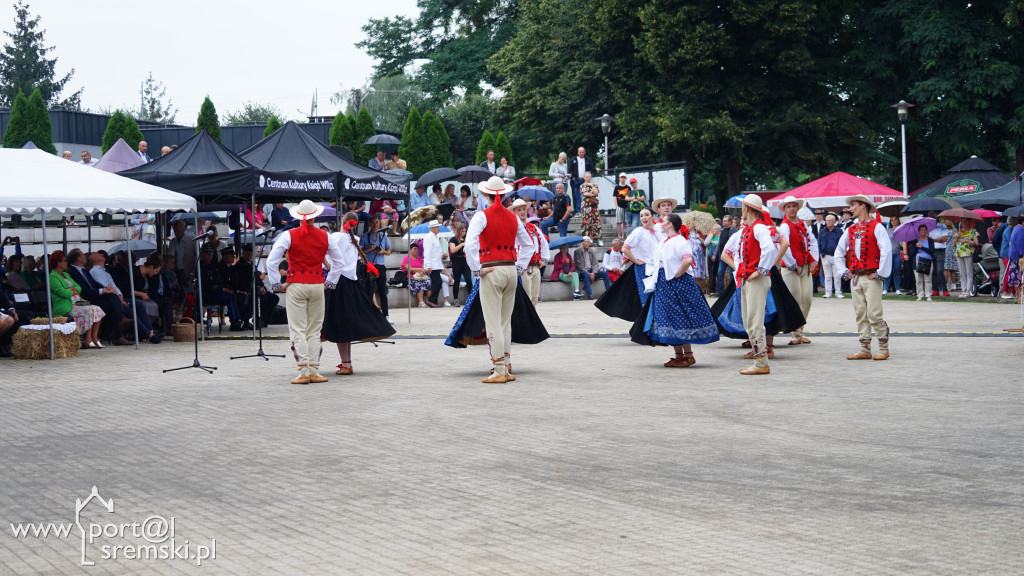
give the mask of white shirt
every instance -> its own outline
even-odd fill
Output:
[[[584,178],[586,171],[586,161],[585,157],[577,157],[577,169],[578,173],[577,177],[580,179]]]
[[[666,279],[672,279],[678,271],[684,260],[688,258],[692,261],[692,249],[690,241],[678,233],[660,244],[656,258],[660,261],[661,267],[665,270]],[[687,269],[686,273],[692,276],[695,274],[692,265]],[[657,274],[657,270],[653,270],[653,274]],[[651,275],[651,271],[648,271],[648,275]]]
[[[467,263],[474,275],[478,275],[482,267],[479,256],[480,250],[479,236],[487,226],[486,216],[483,211],[479,211],[472,217],[467,230],[466,245],[465,250]],[[522,221],[516,218],[518,226],[514,245],[521,247],[518,251],[516,266],[518,272],[522,273],[527,267],[535,249],[531,238]]]
[[[820,256],[818,244],[815,235],[811,232],[810,227],[806,225],[808,236],[808,250],[811,256],[812,262],[817,262]],[[787,250],[783,257],[782,263],[788,268],[794,268],[797,264],[791,248],[787,248]],[[780,237],[790,240],[790,247],[794,243],[789,239],[790,230],[790,226],[781,225],[777,227]]]
[[[892,249],[885,226],[880,223],[874,229],[875,239],[880,252],[879,268],[875,275],[882,279],[887,278],[891,272],[892,260]],[[846,254],[849,247],[849,229],[842,234],[834,255],[834,262],[839,276],[845,276],[848,272],[846,264]],[[861,240],[857,239],[854,249],[855,256],[859,258],[861,254]]]
[[[739,252],[739,245],[741,237],[741,230],[736,230],[729,238],[729,239],[724,246],[722,251],[723,255],[728,254],[732,257],[734,261],[738,258]]]
[[[274,243],[267,260],[267,272],[270,290],[275,290],[281,286],[280,264],[291,245],[291,229],[277,238]],[[344,262],[346,257],[340,252],[337,242],[332,242],[329,236],[328,241],[328,252],[325,258],[325,263],[329,264],[333,261]],[[330,288],[335,287],[341,274],[341,267],[332,267],[328,274],[325,285]],[[307,225],[312,226],[312,222]]]
[[[340,274],[353,281],[357,280],[357,265],[359,258],[357,248],[351,243],[350,236],[347,232],[334,232],[329,237],[329,243],[337,245],[338,251],[341,256],[340,261],[332,258],[333,251],[329,252],[328,257],[328,261],[332,271],[338,269]]]
[[[624,244],[624,249],[630,250],[634,258],[645,263],[653,261],[654,256],[658,246],[658,240],[655,231],[641,226],[634,229],[627,238]]]
[[[444,266],[443,259],[439,237],[431,231],[424,239],[423,244],[423,256],[424,268],[432,270],[443,270]]]
[[[609,272],[617,269],[622,270],[623,268],[625,258],[621,251],[616,251],[612,249],[607,250],[602,259],[602,267],[604,270]]]
[[[540,228],[536,226],[538,239],[537,239],[532,242],[534,252],[539,252],[542,266],[551,261],[549,242],[540,229]],[[515,246],[517,253],[522,249],[517,239]],[[539,246],[536,244],[539,239]]]
[[[929,233],[929,237],[934,241],[934,248],[939,249],[945,249],[946,246],[946,242],[941,242],[936,239],[949,235],[947,227],[941,223],[937,223],[935,228]]]
[[[113,287],[119,296],[123,296],[120,290],[116,285],[110,274],[106,270],[103,266],[94,266],[87,272],[92,276],[93,280],[103,287]]]
[[[768,276],[777,256],[777,247],[767,226],[760,223],[755,223],[752,228],[752,232],[760,247],[760,259],[757,268],[758,272],[763,275]],[[737,237],[734,255],[737,271],[742,261],[742,251],[739,246],[740,240],[742,234],[739,230],[735,235]]]
[[[495,162],[485,162],[485,167],[490,173],[495,174],[496,170],[496,166],[497,166]]]

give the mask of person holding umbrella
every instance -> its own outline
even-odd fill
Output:
[[[847,360],[862,360],[866,359],[885,360],[889,357],[889,328],[883,317],[882,294],[883,281],[891,271],[892,252],[888,235],[879,217],[871,218],[871,213],[874,209],[874,203],[866,195],[857,195],[846,198],[846,202],[850,207],[856,222],[848,228],[841,238],[834,254],[836,265],[841,276],[851,281],[851,291],[859,332],[860,351],[847,356]],[[879,353],[873,356],[871,350],[872,332],[879,343]],[[848,269],[846,264],[848,257],[851,261]]]
[[[928,301],[933,301],[930,295],[931,287],[931,268],[934,264],[934,255],[933,242],[929,236],[929,230],[927,225],[923,224],[918,226],[918,237],[916,241],[916,255],[914,263],[917,295],[917,301],[922,301],[926,296]]]
[[[973,226],[972,220],[970,225],[964,226],[961,222],[959,230],[955,233],[955,254],[960,278],[961,290],[960,299],[973,297],[974,281],[973,266],[974,268],[973,255],[976,247],[980,246],[977,230]]]

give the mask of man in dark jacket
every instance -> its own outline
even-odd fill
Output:
[[[737,232],[733,222],[732,216],[727,214],[722,218],[722,229],[720,233],[718,245],[715,253],[713,256],[713,262],[716,262],[716,284],[719,294],[725,290],[725,285],[724,281],[726,272],[730,270],[730,266],[722,261],[722,256],[724,248],[733,234]]]

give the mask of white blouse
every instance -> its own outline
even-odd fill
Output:
[[[353,281],[357,280],[357,265],[359,258],[358,249],[351,243],[350,236],[347,232],[335,232],[330,235],[330,242],[335,245],[340,253],[341,258],[332,257],[334,252],[329,253],[328,258],[332,271],[337,267],[342,275]]]
[[[689,239],[677,233],[660,244],[656,258],[660,260],[661,266],[665,270],[666,279],[672,279],[678,271],[680,267],[685,259],[692,259],[692,249]],[[686,273],[692,276],[695,274],[692,265],[687,269]]]
[[[635,259],[648,263],[652,262],[656,251],[658,248],[658,239],[653,229],[647,229],[641,226],[634,229],[629,235],[623,246],[631,251]]]

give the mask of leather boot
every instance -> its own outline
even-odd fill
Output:
[[[292,384],[302,385],[309,384],[310,380],[307,374],[308,365],[298,365],[299,375],[295,378],[291,380]]]
[[[328,381],[328,378],[319,374],[318,371],[319,365],[308,365],[307,374],[310,383],[323,383]]]

